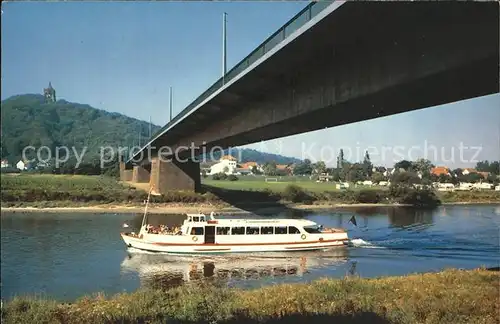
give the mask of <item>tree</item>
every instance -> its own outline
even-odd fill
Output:
[[[228,166],[225,166],[223,169],[223,173],[225,173],[229,172],[229,170]]]
[[[351,165],[348,172],[348,181],[354,182],[361,181],[365,180],[366,178],[363,167],[363,164],[357,163],[355,163]]]
[[[476,164],[476,168],[475,169],[480,172],[487,172],[491,173],[495,175],[499,175],[500,173],[500,161],[494,161],[490,163],[490,162],[486,160],[487,161],[481,161]]]
[[[263,173],[256,167],[256,166],[252,166],[251,171],[254,175],[259,175]]]
[[[394,167],[396,170],[403,169],[406,171],[408,171],[412,170],[413,166],[412,161],[402,160],[398,162],[394,165]]]
[[[314,164],[314,169],[315,173],[320,174],[325,173],[327,168],[326,169],[326,165],[324,161],[318,161],[318,162]]]
[[[365,156],[363,162],[363,170],[364,174],[368,177],[371,177],[372,173],[373,165],[370,160],[370,157],[368,151],[365,151]]]
[[[376,172],[372,174],[371,178],[372,182],[377,183],[378,183],[385,180],[385,178],[383,174],[379,172]]]
[[[310,160],[308,159],[306,159],[302,162],[297,164],[294,169],[294,174],[299,175],[308,175],[312,174],[312,170],[313,168]]]
[[[419,171],[423,173],[428,172],[430,172],[431,169],[435,167],[431,162],[430,160],[421,158],[412,163],[413,168],[415,171]]]
[[[456,176],[454,177],[458,177],[462,176],[462,174],[463,170],[460,168],[456,168],[458,169],[453,169],[455,170],[451,171],[452,175]]]
[[[338,154],[337,161],[337,169],[342,169],[344,165],[344,154],[343,149],[340,149],[339,156]]]
[[[448,176],[450,175],[444,174],[443,173],[438,176],[438,182],[443,183],[452,183],[453,181],[452,182],[452,177]]]
[[[392,181],[390,181],[394,184],[403,184],[407,185],[420,184],[421,180],[415,172],[396,172],[392,177]]]
[[[478,173],[473,172],[459,177],[458,177],[460,182],[476,183],[484,179],[482,175]]]
[[[275,162],[273,160],[272,162],[268,162],[264,164],[263,168],[264,172],[265,175],[269,176],[273,176],[277,174],[277,167]]]

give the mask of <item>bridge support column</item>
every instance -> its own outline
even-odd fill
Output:
[[[138,183],[146,183],[150,182],[150,173],[148,170],[141,166],[134,166],[133,169],[132,181]]]
[[[125,168],[125,164],[124,162],[120,162],[119,169],[120,167],[120,181],[132,181],[133,179],[133,170],[128,170]]]
[[[163,194],[170,190],[178,190],[199,191],[201,187],[200,170],[199,162],[195,162],[191,160],[181,162],[174,159],[171,161],[162,161],[156,157],[152,159],[151,168],[150,187],[153,188],[155,193]]]

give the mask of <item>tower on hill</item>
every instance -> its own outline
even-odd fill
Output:
[[[56,102],[56,92],[54,88],[52,86],[50,81],[49,84],[48,88],[46,88],[44,89],[44,93],[45,101],[48,102]]]

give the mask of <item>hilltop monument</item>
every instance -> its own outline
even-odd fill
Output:
[[[56,102],[56,92],[54,88],[52,86],[50,81],[49,84],[48,88],[46,88],[44,89],[44,93],[45,101],[48,102]]]

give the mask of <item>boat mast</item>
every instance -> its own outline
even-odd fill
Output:
[[[147,211],[150,199],[151,193],[153,189],[154,188],[151,188],[148,194],[147,203],[146,201],[145,211],[143,217],[142,223],[141,226],[141,231],[143,227],[144,227],[146,218],[147,216]]]

